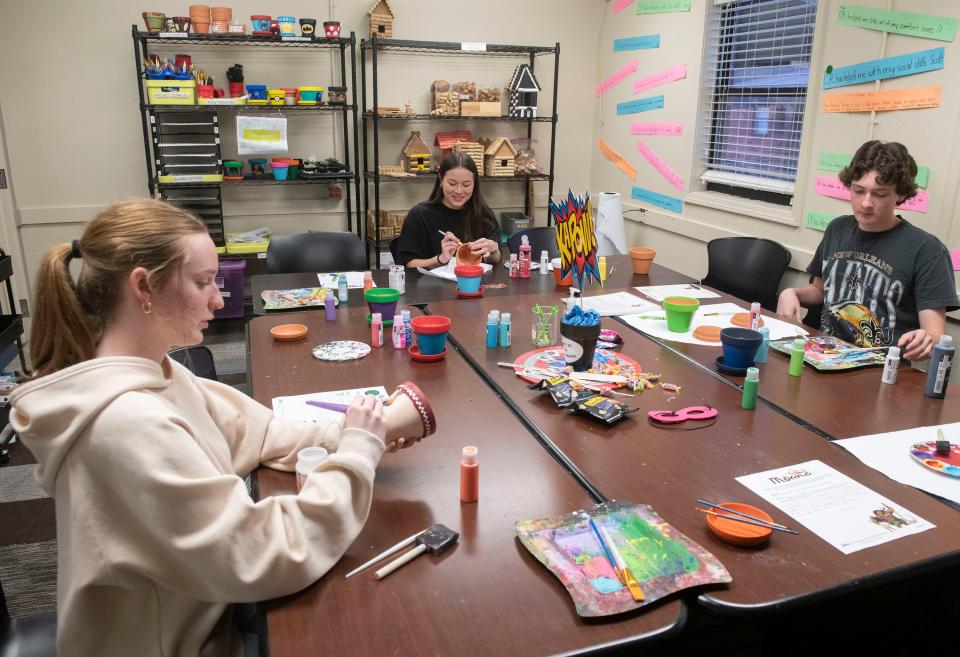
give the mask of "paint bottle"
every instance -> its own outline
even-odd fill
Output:
[[[606,256],[598,256],[597,259],[599,272],[601,283],[605,283],[607,272],[606,265],[607,267]]]
[[[499,318],[498,311],[492,309],[488,314],[486,326],[486,348],[496,348],[498,345],[498,332]]]
[[[894,384],[896,381],[901,351],[899,347],[892,346],[888,349],[881,379],[882,383],[889,384]]]
[[[346,274],[341,273],[338,279],[338,295],[340,303],[348,303],[348,287]]]
[[[748,367],[743,386],[742,402],[741,405],[743,409],[750,410],[755,410],[759,383],[759,370],[755,367]]]
[[[463,503],[477,503],[479,494],[479,473],[478,450],[475,446],[465,446],[462,450],[460,462],[460,501]]]
[[[405,294],[405,273],[404,266],[400,265],[393,265],[390,267],[389,280],[389,287],[397,290],[401,294]]]
[[[759,330],[760,326],[761,312],[761,304],[758,302],[751,303],[749,318],[750,316],[750,328],[755,331]]]
[[[509,269],[509,278],[517,278],[519,275],[519,268],[518,255],[513,253],[510,254]]]
[[[392,330],[392,344],[395,349],[404,349],[406,346],[405,332],[401,315],[395,315],[394,318]]]
[[[532,252],[527,235],[521,235],[521,245],[519,248],[519,254],[518,258],[519,264],[519,278],[530,279]]]
[[[801,338],[796,338],[793,343],[790,350],[790,362],[788,372],[789,376],[801,376],[803,369],[805,346],[805,340]]]
[[[372,313],[371,322],[371,343],[373,347],[381,347],[383,344],[383,334],[382,313]]]
[[[499,347],[509,347],[511,344],[511,332],[512,328],[511,323],[511,314],[507,312],[504,312],[501,317],[499,329]]]
[[[762,334],[762,339],[755,355],[754,363],[762,364],[767,362],[769,347],[769,328],[765,327],[761,327],[758,331]]]
[[[325,316],[327,321],[332,321],[336,319],[336,312],[335,301],[332,290],[327,290],[325,293],[324,298]]]
[[[410,347],[413,343],[413,336],[410,309],[401,309],[401,316],[403,320],[404,331],[406,346]]]
[[[299,493],[306,481],[309,474],[327,458],[328,454],[327,450],[322,447],[309,447],[300,450],[297,454],[297,462],[295,467],[296,475],[296,491]]]
[[[365,291],[371,289],[374,285],[371,271],[364,271],[363,276],[363,290]]]
[[[950,376],[951,367],[955,352],[950,335],[942,335],[938,344],[934,346],[931,356],[929,368],[925,386],[925,394],[930,397],[944,399]]]
[[[540,264],[539,273],[542,275],[548,275],[549,254],[547,250],[542,250],[540,257]]]

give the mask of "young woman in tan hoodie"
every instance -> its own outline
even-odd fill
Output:
[[[13,426],[39,461],[35,474],[44,490],[55,498],[58,530],[58,649],[60,657],[242,655],[243,645],[230,620],[230,603],[258,601],[292,593],[315,582],[336,562],[359,533],[370,509],[375,469],[385,449],[383,407],[370,397],[355,400],[342,422],[326,426],[285,420],[231,387],[197,377],[165,355],[173,347],[200,343],[203,330],[223,303],[216,281],[218,257],[203,224],[193,214],[157,200],[143,199],[113,204],[89,222],[79,240],[50,249],[38,274],[31,352],[37,378],[19,387],[11,397]],[[300,493],[252,501],[241,478],[260,465],[291,471],[300,448],[323,445],[332,455],[308,477]],[[79,257],[83,268],[75,284],[70,276],[69,263]]]

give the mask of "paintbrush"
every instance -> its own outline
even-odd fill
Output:
[[[447,232],[438,229],[438,232],[445,237],[447,236]],[[462,243],[459,239],[454,236],[454,238],[456,241],[458,245],[462,245]]]
[[[723,514],[706,509],[697,508],[695,509],[706,514],[733,521],[783,532],[798,535],[796,531],[773,524],[765,522],[757,522],[736,516]],[[728,508],[727,511],[734,512]]]
[[[599,529],[611,553],[612,553],[620,574],[622,581],[627,587],[631,595],[635,601],[640,602],[645,601],[645,596],[642,589],[632,573],[605,527],[601,525]]]
[[[696,499],[697,503],[705,505],[714,509],[718,509],[726,513],[729,513],[741,516],[749,519],[767,524],[773,524],[783,529],[787,529],[787,527],[781,524],[768,521],[766,519],[755,516],[713,503],[703,499]]]
[[[416,533],[392,546],[380,554],[364,563],[348,573],[344,578],[349,578],[399,550],[415,542],[417,538],[429,529],[428,528]]]

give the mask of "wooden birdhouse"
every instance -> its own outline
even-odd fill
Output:
[[[484,148],[480,143],[467,140],[459,140],[452,148],[453,152],[461,153],[470,157],[475,164],[478,170],[478,175],[484,176]]]
[[[508,86],[510,95],[509,106],[509,117],[533,118],[537,117],[538,94],[541,88],[528,64],[521,64],[515,70]]]
[[[508,138],[501,137],[491,141],[484,151],[484,170],[486,176],[515,176],[515,160],[517,151]]]
[[[403,149],[404,161],[407,171],[412,173],[431,172],[431,161],[430,148],[422,139],[419,131],[412,131],[410,136]]]
[[[392,29],[394,14],[388,0],[376,0],[368,11],[370,22],[370,28],[371,36],[375,35],[379,38],[384,39],[389,39],[393,38]]]
[[[464,130],[454,131],[437,132],[435,135],[434,146],[440,149],[443,157],[450,154],[458,141],[465,141],[472,142],[473,138],[471,132]]]

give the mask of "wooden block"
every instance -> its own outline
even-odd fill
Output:
[[[460,104],[460,114],[464,116],[501,116],[501,104],[498,102],[462,101]]]

